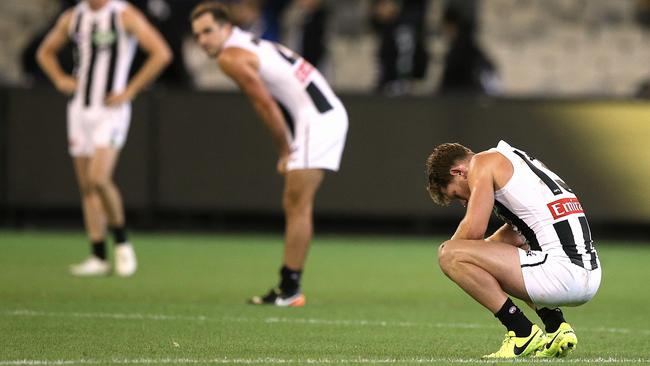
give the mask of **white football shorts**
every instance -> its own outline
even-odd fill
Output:
[[[69,152],[71,156],[76,157],[92,156],[96,148],[112,148],[121,149],[125,143],[128,133],[131,116],[131,106],[129,102],[116,107],[82,108],[77,102],[68,104],[67,127],[69,146]]]
[[[345,144],[348,126],[348,118],[345,108],[338,106],[323,114],[312,113],[302,116],[295,121],[294,130],[295,136],[290,144],[290,153],[287,170],[314,169],[324,169],[338,172]]]
[[[563,306],[576,306],[586,303],[595,295],[600,285],[602,272],[600,265],[595,270],[588,270],[572,263],[568,257],[552,253],[537,251],[526,251],[518,249],[522,273],[526,290],[533,303],[537,305],[552,307]]]

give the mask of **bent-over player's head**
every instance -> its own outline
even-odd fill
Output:
[[[433,201],[438,204],[444,206],[448,206],[453,199],[458,199],[464,204],[468,199],[468,188],[466,183],[465,166],[459,165],[475,154],[466,147],[457,143],[444,143],[436,147],[427,158],[426,163],[427,189]]]
[[[217,57],[221,51],[224,43],[229,36],[232,26],[232,21],[227,8],[222,4],[215,1],[206,1],[196,6],[191,13],[190,20],[194,37],[197,42],[210,57]]]
[[[101,8],[108,3],[108,0],[86,0],[86,3],[92,8],[90,9],[96,10]]]

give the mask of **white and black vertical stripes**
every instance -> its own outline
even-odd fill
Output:
[[[80,29],[82,18],[82,13],[78,12],[75,18],[75,22],[74,29],[72,34],[73,44],[73,74],[76,78],[78,75],[80,64],[80,47],[79,43],[80,37]]]
[[[579,266],[585,268],[584,263],[581,256],[578,252],[578,250],[575,238],[569,222],[568,220],[563,220],[553,224],[553,228],[554,227],[561,244],[564,251],[571,261],[573,263]]]
[[[117,36],[118,32],[117,25],[117,15],[115,11],[112,11],[110,21],[110,32],[115,35],[114,40],[111,45],[110,52],[110,57],[108,71],[108,75],[106,79],[105,93],[104,97],[112,92],[114,87],[115,81],[115,74],[116,62],[118,50],[118,41],[119,37]]]
[[[319,113],[324,113],[329,111],[333,108],[325,96],[314,82],[310,82],[306,88],[306,92],[307,92]]]
[[[520,218],[509,210],[500,202],[495,200],[494,207],[496,208],[495,213],[503,218],[507,222],[516,227],[520,232],[526,239],[531,250],[537,251],[541,250],[538,240],[533,230]]]
[[[520,157],[537,176],[544,182],[553,193],[554,195],[558,195],[562,193],[562,191],[560,187],[554,180],[533,164],[531,160],[520,151],[514,150],[513,152]]]
[[[86,74],[85,81],[86,81],[84,95],[84,106],[86,107],[90,106],[91,93],[94,77],[94,73],[97,56],[98,49],[95,37],[97,33],[97,29],[98,27],[96,22],[93,22],[90,33],[90,56],[89,63]]]
[[[129,71],[138,40],[126,31],[121,21],[121,16],[129,4],[121,0],[109,0],[102,8],[93,10],[86,1],[81,1],[75,8],[76,23],[71,24],[69,31],[71,37],[75,43],[75,49],[78,53],[75,77],[79,85],[74,98],[71,102],[85,109],[90,108],[94,109],[106,107],[105,102],[107,94],[123,92],[128,84]]]
[[[593,247],[593,241],[591,237],[591,233],[586,217],[578,217],[581,227],[583,235],[586,253],[586,254],[590,255],[590,264],[592,270],[598,268],[598,262],[596,253]]]
[[[532,251],[543,251],[551,256],[561,256],[566,261],[587,270],[597,269],[600,265],[587,220],[579,200],[563,179],[538,160],[521,150],[514,148],[504,141],[500,141],[497,147],[490,151],[497,151],[512,163],[513,173],[507,184],[494,192],[494,211],[499,218],[515,227],[526,239]]]

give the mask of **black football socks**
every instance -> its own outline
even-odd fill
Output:
[[[110,229],[113,235],[113,237],[115,245],[119,245],[124,244],[128,241],[125,226],[122,226],[118,227],[111,227]]]
[[[299,290],[302,271],[297,271],[289,269],[287,266],[283,266],[280,271],[281,280],[279,286],[281,291],[287,296],[292,296],[296,294]]]
[[[558,308],[550,309],[545,307],[537,310],[536,311],[538,315],[541,319],[545,326],[545,331],[548,333],[553,333],[558,329],[562,322],[565,322],[562,311]]]
[[[95,241],[91,242],[91,253],[96,257],[104,261],[107,259],[106,256],[106,248],[105,241],[103,240],[98,240],[100,241]]]
[[[513,331],[517,337],[525,337],[530,335],[532,324],[528,318],[523,313],[520,308],[515,305],[509,297],[501,308],[495,315],[509,331]]]

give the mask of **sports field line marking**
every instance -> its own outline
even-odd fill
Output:
[[[182,316],[158,314],[147,314],[133,313],[129,314],[121,313],[91,313],[69,312],[45,312],[22,309],[20,310],[5,311],[5,315],[9,316],[58,317],[91,318],[103,318],[121,320],[160,320],[158,321],[175,320],[206,321],[214,320],[204,316]]]
[[[492,326],[470,323],[425,323],[390,321],[350,320],[334,320],[310,318],[293,318],[271,317],[261,319],[238,317],[210,318],[206,316],[185,316],[158,314],[124,313],[91,313],[69,312],[47,312],[21,309],[8,311],[2,313],[6,316],[63,317],[126,320],[182,321],[215,322],[248,322],[281,323],[313,325],[348,326],[406,327],[421,327],[455,329],[469,329],[492,328]],[[591,328],[587,327],[580,330],[591,332],[623,334],[633,334],[637,336],[650,336],[650,329],[637,329],[602,327]]]
[[[375,359],[371,358],[334,359],[324,358],[289,359],[275,358],[230,358],[196,359],[182,358],[174,359],[170,358],[154,359],[143,358],[135,359],[126,359],[115,358],[103,360],[86,359],[72,360],[0,360],[0,366],[24,366],[41,365],[45,366],[64,365],[85,365],[106,364],[115,365],[138,364],[166,364],[170,365],[203,364],[310,364],[314,365],[327,364],[429,364],[434,363],[457,364],[494,364],[496,360],[485,360],[470,358],[413,358],[409,359],[379,358]],[[561,360],[561,363],[578,363],[613,364],[619,363],[634,364],[643,364],[650,363],[650,359],[620,358],[608,358],[581,358]],[[510,363],[537,363],[542,364],[551,362],[555,363],[559,360],[537,360],[529,358],[506,360]]]

